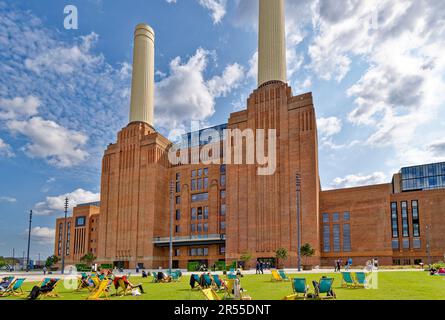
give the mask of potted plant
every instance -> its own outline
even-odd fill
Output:
[[[309,243],[305,243],[300,249],[300,253],[303,258],[304,256],[304,261],[303,270],[312,270],[313,268],[313,266],[308,264],[307,261],[310,257],[314,256],[315,252],[315,251]]]
[[[53,271],[57,271],[59,269],[53,266],[58,263],[60,259],[56,256],[54,255],[49,257],[48,257],[46,261],[45,265],[49,270]]]
[[[288,252],[287,249],[283,248],[279,248],[275,253],[276,257],[277,266],[275,267],[279,268],[280,264],[279,263],[280,261],[284,261],[287,260],[288,256]]]
[[[245,253],[240,256],[240,259],[243,263],[245,271],[246,270],[250,268],[249,263],[249,262],[252,258],[252,255],[251,254],[246,252],[247,253]]]

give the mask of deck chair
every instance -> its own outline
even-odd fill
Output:
[[[200,291],[205,295],[206,300],[213,301],[218,300],[222,300],[219,296],[212,288],[207,288],[209,289],[204,289]]]
[[[105,300],[109,300],[109,290],[113,281],[107,279],[101,281],[97,289],[92,292],[91,293],[87,298],[87,300],[103,300],[102,296],[106,297],[105,298]]]
[[[11,281],[10,278],[12,277],[8,277],[7,281],[10,281],[8,286],[6,287],[4,291],[0,291],[0,297],[2,297],[10,295],[10,292],[12,292],[12,290],[17,280],[12,279]]]
[[[278,270],[279,274],[283,281],[290,281],[290,280],[286,274],[284,270]]]
[[[276,269],[272,269],[271,271],[272,277],[271,281],[283,281],[282,277],[280,275]]]
[[[179,282],[181,277],[181,275],[176,271],[172,272],[171,275],[172,281],[177,282]]]
[[[42,299],[47,297],[54,298],[59,297],[58,293],[57,293],[56,289],[59,283],[61,282],[60,279],[55,279],[54,278],[55,282],[50,291],[42,292],[41,291],[40,298],[42,298]],[[52,279],[50,279],[43,285],[47,285]]]
[[[322,278],[317,286],[314,285],[315,293],[315,297],[318,299],[336,299],[336,295],[333,290],[333,285],[334,279],[332,278]],[[321,297],[321,294],[326,294],[326,297]]]
[[[357,284],[352,275],[352,273],[348,272],[342,272],[342,281],[341,286],[344,288],[354,288],[358,285]]]
[[[115,296],[125,296],[129,294],[132,294],[132,290],[128,284],[126,283],[125,283],[124,279],[120,278],[118,281],[118,287],[116,290]]]
[[[212,287],[213,285],[213,281],[211,277],[207,274],[203,274],[204,281],[205,283],[204,282],[205,287]]]
[[[40,284],[39,283],[39,287],[41,287],[47,284],[51,279],[52,278],[44,278]]]
[[[237,279],[236,273],[232,272],[230,272],[227,274],[227,278],[230,280],[234,280]]]
[[[229,299],[233,299],[233,298],[234,285],[235,279],[229,279],[225,281],[224,282],[224,287],[225,291],[224,294],[224,300]]]
[[[221,279],[218,275],[212,275],[214,284],[216,286],[217,290],[222,290],[224,289],[224,285]]]
[[[151,272],[152,278],[153,276],[152,283],[158,283],[157,274],[156,272]]]
[[[300,298],[300,294],[305,301],[306,299],[309,291],[309,287],[306,282],[306,279],[302,278],[294,278],[296,279],[292,279],[292,286],[294,294],[285,297],[283,300],[296,300]]]
[[[355,273],[356,285],[359,287],[365,287],[367,283],[367,276],[365,272],[357,272]]]
[[[19,278],[21,279],[16,279],[14,282],[14,284],[10,293],[8,293],[17,296],[24,295],[24,293],[22,287],[26,279],[24,278]]]

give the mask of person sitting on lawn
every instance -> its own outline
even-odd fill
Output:
[[[159,271],[157,275],[157,278],[158,282],[171,282],[172,280],[172,278],[171,277],[166,275],[164,272],[160,271]]]
[[[148,278],[148,275],[145,270],[142,270],[142,278]]]
[[[123,276],[121,277],[115,277],[113,281],[115,286],[116,291],[119,287],[119,280],[122,280],[124,283],[126,288],[128,288],[128,287],[132,290],[136,288],[138,288],[141,293],[143,294],[145,293],[143,289],[142,284],[133,285],[127,278],[127,276]]]
[[[29,300],[35,300],[39,297],[41,293],[51,292],[54,288],[58,281],[57,279],[51,279],[49,282],[41,287],[38,286],[34,286],[30,293],[30,294],[28,297]]]
[[[5,277],[5,279],[4,277],[0,283],[0,291],[5,291],[10,285],[12,281],[11,280],[9,277]]]

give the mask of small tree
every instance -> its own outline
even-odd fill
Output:
[[[244,267],[247,268],[248,266],[248,262],[252,259],[252,255],[251,254],[246,252],[247,253],[245,253],[240,256],[240,260],[244,263]]]
[[[305,261],[305,265],[307,265],[307,259],[311,257],[315,254],[315,251],[309,243],[305,243],[300,249],[301,256],[304,257]]]
[[[48,268],[52,268],[57,262],[58,264],[59,258],[57,256],[53,255],[53,256],[48,257],[46,261],[45,266]]]
[[[89,266],[91,266],[96,259],[96,257],[91,253],[87,253],[87,254],[80,258],[80,261],[88,265]]]
[[[276,254],[277,266],[278,269],[279,265],[279,261],[282,260],[284,261],[287,260],[288,256],[288,252],[287,249],[283,248],[279,248],[275,253]]]

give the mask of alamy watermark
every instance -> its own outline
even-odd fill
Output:
[[[168,156],[169,162],[173,165],[179,165],[200,164],[209,165],[213,164],[218,165],[228,165],[232,164],[239,165],[255,165],[257,168],[257,175],[264,176],[273,175],[277,168],[277,129],[246,129],[242,130],[238,129],[228,129],[218,130],[214,128],[199,130],[199,122],[192,120],[192,130],[190,134],[183,134],[179,135],[175,133],[176,142],[169,151]]]
[[[64,15],[66,15],[64,21],[64,28],[67,30],[77,30],[79,26],[78,23],[78,10],[76,6],[74,5],[68,5],[64,7]]]

